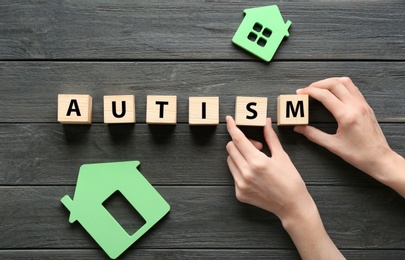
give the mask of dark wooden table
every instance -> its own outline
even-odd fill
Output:
[[[59,201],[65,195],[73,195],[80,164],[137,160],[141,161],[140,170],[171,205],[171,211],[166,217],[122,255],[122,259],[259,259],[296,259],[300,256],[275,215],[239,202],[235,199],[233,179],[227,167],[225,146],[229,139],[224,123],[225,115],[234,113],[236,95],[269,97],[268,115],[275,119],[277,95],[294,94],[295,90],[318,80],[334,76],[350,76],[373,108],[391,147],[401,154],[405,155],[405,94],[405,1],[262,1],[118,1],[96,0],[27,1],[1,0],[0,8],[0,259],[99,259],[108,257],[78,223],[68,223],[69,213]],[[287,127],[276,128],[282,143],[299,170],[318,206],[328,233],[346,257],[353,259],[405,259],[405,200],[398,195],[322,148],[310,142]],[[266,64],[232,44],[231,39],[242,19],[244,8],[277,4],[286,20],[291,20],[290,37],[282,43],[272,62]],[[93,98],[93,124],[89,126],[62,125],[57,122],[57,95],[61,93],[90,94]],[[136,96],[137,123],[133,125],[107,125],[103,123],[103,95],[132,94]],[[146,95],[178,95],[178,124],[174,126],[145,125]],[[216,127],[189,127],[188,122],[188,96],[220,96],[220,125]],[[317,102],[311,101],[310,123],[332,133],[337,128],[330,114]],[[122,225],[130,229],[135,223],[124,204],[119,199],[109,205],[118,215]],[[243,128],[250,137],[262,139],[260,128]]]

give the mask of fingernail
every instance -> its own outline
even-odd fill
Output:
[[[296,92],[297,94],[303,91],[303,89],[301,88],[299,89],[297,89]]]

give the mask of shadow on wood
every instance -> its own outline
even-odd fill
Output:
[[[171,140],[175,129],[176,127],[176,125],[156,125],[150,124],[148,125],[151,135],[152,138],[155,143],[160,144],[170,143]]]
[[[108,128],[111,138],[115,144],[118,144],[129,141],[134,133],[135,124],[108,124]]]
[[[91,125],[71,125],[65,124],[67,125],[62,125],[65,138],[68,143],[76,144],[81,143],[86,139],[87,139]]]
[[[216,125],[208,126],[191,126],[190,124],[190,130],[192,137],[193,142],[198,145],[208,145],[211,141],[214,134],[215,136],[215,134],[217,127]]]

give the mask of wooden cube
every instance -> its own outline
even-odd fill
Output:
[[[104,96],[104,123],[108,124],[125,123],[135,123],[136,119],[135,112],[135,95],[112,95],[110,96]]]
[[[308,95],[280,95],[277,100],[277,125],[281,126],[296,125],[305,125],[309,123],[309,99]]]
[[[237,125],[246,126],[266,126],[267,108],[267,97],[248,97],[236,96],[236,102],[235,121]]]
[[[147,103],[146,120],[147,124],[177,124],[177,96],[161,96],[147,95]]]
[[[58,94],[58,121],[63,124],[92,124],[92,98],[90,95],[70,94]]]
[[[189,97],[189,125],[219,125],[219,97]]]

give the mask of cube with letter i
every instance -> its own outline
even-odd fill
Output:
[[[189,97],[189,125],[219,125],[219,97]]]
[[[148,124],[177,124],[177,96],[161,96],[148,95],[147,100],[146,123]]]
[[[309,99],[308,95],[280,95],[277,100],[277,125],[281,126],[296,125],[305,125],[309,123]]]
[[[104,96],[104,123],[108,124],[121,123],[135,123],[135,95],[112,95],[110,96]]]
[[[266,126],[267,108],[267,97],[248,97],[236,96],[236,102],[235,121],[237,125],[246,126]]]
[[[92,98],[90,95],[72,94],[58,94],[58,121],[63,124],[92,124]]]

